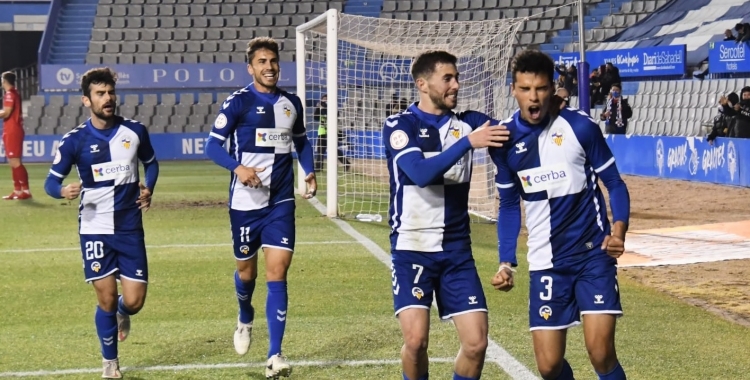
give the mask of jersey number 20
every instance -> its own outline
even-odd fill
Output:
[[[85,250],[86,260],[101,259],[104,255],[103,242],[99,241],[87,241],[85,244]]]

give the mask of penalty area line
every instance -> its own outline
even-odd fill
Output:
[[[491,362],[496,364],[512,378],[515,380],[536,380],[539,378],[497,343],[488,337],[488,346],[486,354],[486,361]],[[335,223],[341,230],[353,238],[368,250],[375,257],[389,268],[391,264],[390,255],[381,248],[373,241],[359,232],[346,222],[340,219],[334,218],[330,220]],[[326,207],[316,198],[312,198],[308,200],[321,214],[326,215]]]
[[[124,372],[146,372],[169,371],[208,370],[246,368],[262,368],[266,366],[266,362],[256,362],[252,363],[231,363],[171,365],[140,367],[135,366],[120,368]],[[288,361],[294,367],[324,367],[343,366],[347,367],[366,366],[395,365],[401,363],[400,360],[323,360],[319,361]],[[0,372],[0,378],[17,377],[15,378],[30,377],[70,375],[80,374],[95,373],[101,372],[102,368],[80,368],[76,369],[52,370],[45,370],[22,372]],[[454,358],[434,358],[429,361],[435,363],[452,363]]]

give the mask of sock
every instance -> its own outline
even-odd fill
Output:
[[[124,296],[120,295],[118,301],[117,312],[122,315],[126,315],[129,316],[137,314],[137,312],[133,312],[125,306],[123,301],[123,297]]]
[[[27,192],[28,192],[29,188],[28,183],[28,173],[24,165],[22,163],[20,166],[14,169],[17,173],[17,177],[18,185],[21,188],[18,190],[23,190]]]
[[[11,170],[12,178],[14,186],[14,190],[17,192],[19,192],[21,191],[21,187],[18,178],[18,168],[12,168]]]
[[[285,281],[267,282],[268,290],[266,309],[266,315],[269,332],[270,345],[268,355],[269,358],[274,355],[281,353],[281,348],[287,317],[287,307],[288,303],[287,282]]]
[[[429,380],[429,375],[427,372],[426,374],[422,376],[415,380]],[[402,373],[403,377],[404,380],[411,380],[407,378],[405,374]]]
[[[623,368],[622,367],[619,362],[618,362],[614,368],[613,370],[606,374],[598,374],[598,376],[599,380],[626,380],[626,375]]]
[[[573,371],[570,365],[567,361],[568,360],[563,359],[563,367],[560,373],[556,379],[557,380],[574,380],[574,376]]]
[[[97,306],[95,317],[95,323],[98,337],[100,341],[102,356],[105,360],[112,360],[117,359],[118,355],[117,326],[116,311],[106,312],[101,309]]]
[[[461,376],[455,373],[453,375],[453,380],[479,380],[479,378],[473,378]]]
[[[254,309],[251,304],[252,298],[256,283],[255,279],[246,283],[240,280],[239,274],[235,270],[235,281],[236,293],[239,305],[239,320],[241,323],[250,324],[254,319]]]

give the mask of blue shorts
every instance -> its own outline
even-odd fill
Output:
[[[235,256],[236,260],[248,260],[255,256],[259,248],[266,247],[294,251],[295,241],[295,202],[291,200],[258,210],[246,211],[229,209],[230,221]]]
[[[148,283],[148,267],[144,233],[119,233],[117,234],[81,234],[80,239],[85,280],[91,282],[114,274],[118,279],[122,277],[129,280]]]
[[[613,314],[618,316],[622,314],[617,276],[616,260],[598,251],[584,254],[580,261],[555,267],[547,270],[530,271],[529,321],[531,330],[549,329],[547,330],[564,329],[580,324],[580,314]]]
[[[487,306],[484,293],[471,251],[467,250],[461,250],[429,253],[410,251],[392,251],[392,288],[394,300],[394,308],[396,316],[405,309],[414,308],[430,309],[433,299],[433,292],[435,293],[439,315],[443,319],[448,319],[454,316],[470,312],[480,311],[487,312]]]

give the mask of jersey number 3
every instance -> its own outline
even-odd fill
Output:
[[[553,278],[550,276],[542,276],[540,279],[541,282],[546,284],[544,288],[545,290],[546,291],[538,293],[541,300],[548,301],[552,299],[552,292]]]

